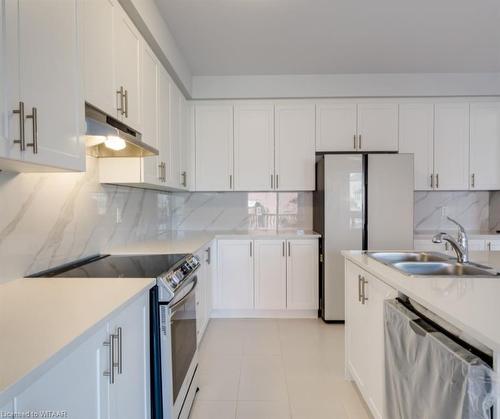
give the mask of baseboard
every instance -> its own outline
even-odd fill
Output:
[[[292,318],[290,319],[299,318],[315,319],[318,318],[318,313],[317,309],[307,310],[254,310],[250,309],[248,310],[212,310],[211,314],[211,318]]]

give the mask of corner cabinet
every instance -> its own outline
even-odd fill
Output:
[[[3,97],[6,97],[3,119],[6,123],[0,146],[0,168],[17,171],[81,171],[85,169],[85,152],[82,138],[84,109],[81,97],[80,61],[78,39],[79,33],[78,18],[78,4],[76,0],[44,2],[21,0],[3,0],[1,46],[5,62],[2,71]]]
[[[303,104],[299,103],[295,104],[275,104],[275,170],[276,176],[275,189],[281,191],[306,191],[315,189],[315,105],[307,103]]]
[[[346,374],[353,379],[358,387],[372,414],[377,419],[386,418],[385,410],[384,325],[383,305],[385,300],[397,298],[397,291],[384,283],[355,264],[346,260],[345,264],[346,294]]]
[[[318,308],[318,286],[319,282],[318,269],[318,240],[309,238],[289,239],[268,239],[245,240],[231,239],[218,240],[217,276],[214,282],[214,312],[216,317],[239,317],[243,316],[256,317],[268,316],[289,317],[316,317]]]
[[[66,412],[66,417],[77,419],[97,418],[122,419],[150,418],[149,369],[149,326],[148,310],[149,292],[145,293],[125,307],[107,323],[101,326],[88,338],[15,398],[12,408],[13,412],[42,411]],[[117,350],[111,355],[110,339],[114,339],[113,345],[121,349],[121,358]],[[110,368],[114,369],[113,377],[109,376]],[[117,365],[111,366],[111,361]]]

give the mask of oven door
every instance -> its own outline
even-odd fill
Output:
[[[195,291],[197,283],[196,275],[190,285],[186,286],[182,293],[171,302],[169,306],[170,318],[171,344],[172,370],[172,387],[174,410],[175,411],[181,408],[189,388],[196,365],[192,362],[196,360],[197,345],[196,322],[196,312]]]

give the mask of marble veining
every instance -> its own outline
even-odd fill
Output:
[[[445,214],[456,219],[468,230],[483,231],[490,231],[490,202],[489,192],[485,191],[449,191],[443,192],[439,191],[423,192],[415,192],[415,201],[414,226],[415,232],[424,231],[449,230],[455,228],[446,218]]]
[[[102,252],[106,249],[158,238],[172,230],[222,231],[237,230],[274,230],[290,228],[308,230],[312,229],[312,192],[290,193],[245,193],[241,192],[221,193],[174,193],[111,185],[103,185],[98,182],[98,166],[95,159],[88,157],[86,173],[0,173],[0,283],[71,261]]]

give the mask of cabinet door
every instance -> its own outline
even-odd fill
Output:
[[[116,92],[123,88],[125,93],[123,99],[123,111],[118,111],[118,118],[122,119],[124,123],[133,128],[142,131],[141,121],[140,98],[140,84],[141,80],[140,75],[141,37],[139,33],[124,11],[120,7],[116,6],[116,11],[114,25],[114,36],[115,74]],[[117,94],[117,100],[121,102],[120,94]],[[120,102],[118,108],[122,107]]]
[[[434,147],[435,183],[436,188],[442,190],[464,190],[469,188],[469,105],[466,103],[441,103],[435,105]]]
[[[272,104],[237,104],[234,108],[234,189],[240,191],[265,191],[274,189],[274,108]]]
[[[252,309],[254,306],[254,282],[253,243],[251,240],[218,240],[218,257],[217,264],[218,268],[217,289],[217,295],[216,308],[223,309]]]
[[[281,104],[275,106],[275,163],[276,177],[275,186],[277,190],[289,190],[294,191],[315,189],[315,106],[311,104]]]
[[[284,240],[255,240],[255,309],[286,309],[286,291],[287,287],[286,282],[287,278],[286,273],[286,257],[285,250],[286,244]]]
[[[363,272],[365,295],[366,300],[365,303],[367,309],[365,314],[363,335],[366,348],[370,347],[370,351],[365,351],[365,361],[369,366],[365,380],[368,395],[367,402],[374,417],[378,419],[382,419],[386,417],[385,410],[385,373],[384,342],[384,301],[390,299],[397,298],[397,291],[387,285],[378,279],[367,273]]]
[[[0,126],[0,156],[10,159],[17,160],[21,160],[23,154],[20,148],[20,144],[17,144],[13,141],[19,141],[21,137],[21,128],[24,122],[19,114],[20,100],[20,74],[18,54],[19,50],[18,21],[18,1],[8,1],[3,3],[0,12],[1,21],[0,46],[3,60],[0,66],[1,77],[0,81],[1,97],[6,99],[0,101],[0,109],[1,113]]]
[[[499,251],[500,249],[500,240],[489,240],[485,243],[487,251]]]
[[[17,412],[66,411],[68,418],[77,419],[98,418],[108,418],[107,410],[108,390],[108,378],[103,376],[103,372],[109,370],[108,357],[108,348],[103,346],[103,342],[107,340],[107,332],[104,326],[95,335],[75,349],[16,398],[16,408]]]
[[[287,245],[287,309],[302,309],[311,310],[318,309],[318,285],[319,281],[318,272],[318,240],[296,239],[298,240],[288,240]]]
[[[220,105],[208,104],[206,105],[196,105],[195,112],[196,165],[196,191],[228,191],[233,189],[233,105]]]
[[[192,180],[191,171],[192,163],[194,156],[194,106],[183,97],[182,98],[182,107],[181,140],[181,156],[180,161],[181,189],[189,189]]]
[[[158,139],[159,155],[156,162],[158,168],[161,163],[165,166],[157,171],[160,184],[164,184],[172,180],[173,174],[171,162],[172,156],[172,146],[170,134],[170,105],[169,90],[170,78],[166,70],[160,65],[158,76],[158,116],[159,120]]]
[[[171,165],[171,173],[170,186],[177,188],[181,188],[181,175],[180,171],[181,149],[181,142],[182,106],[182,95],[180,91],[173,81],[170,81],[169,88],[170,108],[170,133],[172,156],[170,163]]]
[[[399,108],[399,153],[410,153],[414,155],[415,185],[415,190],[432,190],[431,177],[433,173],[434,121],[434,104],[418,103],[415,104],[401,104]]]
[[[205,330],[207,320],[206,315],[206,305],[207,295],[206,276],[207,269],[206,264],[206,260],[204,257],[204,251],[199,251],[196,255],[200,260],[200,265],[197,271],[197,283],[195,292],[196,310],[196,326],[197,340],[198,346],[201,341],[203,334]]]
[[[358,149],[362,151],[398,151],[398,105],[390,103],[375,103],[369,104],[358,104]]]
[[[500,155],[500,103],[474,103],[470,105],[470,185],[471,189],[480,190],[496,190],[500,189]]]
[[[26,150],[24,160],[38,164],[73,170],[84,170],[85,162],[84,146],[80,136],[84,108],[81,98],[80,60],[78,47],[77,8],[75,0],[63,0],[41,1],[19,0],[18,30],[19,34],[19,54],[21,89],[20,96],[26,107]],[[37,135],[38,150],[27,145],[34,142]],[[33,108],[37,116],[33,117]]]
[[[144,42],[142,52],[142,69],[141,73],[142,81],[142,93],[143,125],[142,138],[144,142],[159,150],[158,132],[159,130],[158,113],[159,86],[158,79],[159,68],[161,65],[154,54]],[[142,158],[144,169],[144,183],[159,184],[160,180],[158,174],[158,156]]]
[[[115,0],[87,0],[83,2],[83,40],[82,38],[84,82],[84,91],[85,101],[100,109],[110,115],[116,115],[116,99],[114,73],[115,69],[114,64],[114,52],[113,33]]]
[[[485,240],[481,239],[469,239],[468,242],[468,247],[470,251],[483,251],[487,249],[487,243]]]
[[[115,383],[110,386],[110,418],[115,419],[150,418],[149,365],[149,323],[148,296],[146,292],[140,299],[123,309],[110,323],[110,332],[118,334],[121,327],[121,337],[122,361],[119,360],[120,344],[118,341],[117,356],[118,360],[117,373],[115,379]],[[120,362],[122,371],[120,374]]]
[[[316,106],[316,151],[356,151],[357,145],[356,139],[357,121],[357,108],[355,103],[323,103]]]
[[[367,388],[367,373],[369,367],[366,355],[367,350],[366,341],[367,316],[368,310],[367,306],[361,303],[361,279],[363,271],[359,267],[346,260],[345,265],[346,316],[345,322],[346,338],[346,360],[347,368],[363,396],[366,396]]]

